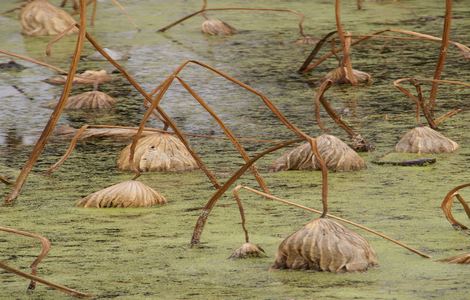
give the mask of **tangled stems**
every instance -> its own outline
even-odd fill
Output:
[[[454,196],[460,202],[464,209],[468,217],[470,218],[470,208],[463,198],[458,192],[462,189],[470,186],[470,183],[460,185],[454,188],[448,192],[441,204],[441,209],[443,210],[444,214],[449,222],[455,229],[466,230],[469,228],[462,224],[455,219],[452,214],[452,206]]]

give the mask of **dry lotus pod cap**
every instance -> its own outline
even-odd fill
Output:
[[[22,33],[31,36],[41,36],[56,35],[63,32],[76,22],[68,13],[61,9],[56,7],[48,2],[47,0],[33,0],[21,9],[20,20],[22,27]],[[70,30],[68,34],[79,31],[75,28]]]
[[[110,186],[87,196],[78,201],[77,205],[78,207],[93,208],[113,208],[118,207],[122,208],[131,207],[148,207],[160,204],[164,204],[167,202],[165,198],[156,191],[148,186],[138,181],[130,180]]]
[[[329,170],[336,171],[354,171],[366,168],[366,165],[363,159],[352,149],[346,144],[335,136],[324,134],[317,138],[317,145],[319,152],[326,164]],[[311,150],[311,145],[307,142],[285,153],[274,162],[270,169],[270,170],[275,172],[285,170],[320,170],[320,164]]]
[[[265,251],[259,246],[248,242],[243,244],[240,248],[236,249],[229,258],[235,259],[240,258],[262,257],[265,257]]]
[[[106,70],[92,71],[94,70],[86,70],[86,71],[73,78],[73,84],[100,84],[112,80],[112,77],[108,74]],[[46,82],[57,85],[61,85],[66,83],[65,82],[68,76],[62,75],[58,76],[55,76],[47,79]]]
[[[116,101],[113,97],[110,96],[105,93],[98,91],[89,91],[91,92],[86,92],[70,97],[65,105],[65,109],[71,110],[76,109],[110,109],[115,105]],[[49,104],[49,107],[55,107],[56,102]]]
[[[463,254],[462,254],[447,258],[439,260],[441,262],[445,262],[455,264],[470,264],[470,253],[465,253]]]
[[[177,137],[167,133],[156,133],[142,138],[137,143],[134,155],[134,165],[137,165],[141,171],[186,171],[199,168],[196,162],[184,145]],[[131,145],[129,145],[121,151],[118,161],[118,168],[122,170],[134,170],[129,162],[130,151]]]
[[[338,223],[332,220],[324,218],[320,218],[312,221],[307,224],[302,228],[288,237],[280,244],[275,261],[272,267],[274,269],[293,269],[310,270],[334,272],[345,272],[364,271],[373,266],[377,265],[377,258],[374,251],[366,240],[358,234],[350,230]]]
[[[335,69],[326,74],[322,81],[329,80],[331,80],[333,84],[341,84],[350,83],[350,81],[347,77],[346,67],[339,67]],[[369,83],[371,80],[371,75],[365,72],[360,71],[355,69],[353,69],[353,74],[358,82],[361,83]]]
[[[412,129],[403,136],[400,140],[395,147],[395,151],[399,152],[416,153],[449,153],[454,151],[458,149],[459,145],[455,142],[444,136],[438,132],[426,126],[421,126]]]
[[[233,35],[233,34],[237,33],[237,30],[233,27],[226,23],[218,19],[206,19],[202,24],[201,29],[203,33],[210,35]]]

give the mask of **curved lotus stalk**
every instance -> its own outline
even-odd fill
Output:
[[[73,84],[95,84],[95,85],[104,83],[112,80],[112,77],[108,74],[106,70],[92,71],[94,70],[86,70],[86,71],[73,78]],[[46,82],[56,85],[60,85],[65,84],[66,80],[67,80],[67,76],[58,75],[47,79],[46,78]]]
[[[211,35],[232,35],[237,33],[237,30],[233,27],[226,23],[218,19],[207,19],[202,23],[201,27],[201,31],[206,34]]]
[[[462,254],[438,260],[440,262],[445,262],[453,264],[470,264],[470,253],[466,253]]]
[[[352,149],[346,144],[336,137],[331,135],[323,134],[317,138],[317,143],[318,149],[329,170],[334,171],[356,171],[366,168],[366,165],[363,159]],[[319,170],[320,166],[318,161],[312,151],[309,143],[305,143],[284,154],[275,161],[269,170],[276,172],[286,170]]]
[[[459,145],[455,142],[444,136],[440,133],[426,126],[421,126],[412,129],[403,136],[400,140],[395,147],[395,151],[399,152],[416,153],[449,153],[453,152],[459,148]]]
[[[41,36],[56,35],[61,33],[72,25],[76,23],[74,19],[66,12],[59,8],[58,8],[51,4],[46,0],[34,0],[22,8],[20,16],[20,20],[22,27],[22,33],[31,36]],[[76,32],[79,30],[75,29],[68,32],[70,33]]]
[[[13,268],[9,266],[2,262],[0,262],[0,268],[15,274],[31,280],[31,281],[28,287],[28,291],[33,291],[36,286],[36,282],[42,283],[49,287],[53,288],[72,296],[79,298],[88,298],[92,297],[92,295],[80,292],[48,281],[36,276],[37,272],[37,267],[40,262],[46,257],[50,250],[51,244],[49,240],[45,237],[38,234],[28,232],[6,227],[0,226],[0,231],[33,238],[39,240],[41,244],[41,252],[33,262],[30,267],[31,267],[31,274],[25,273],[19,270]]]
[[[460,185],[454,188],[448,192],[441,204],[441,208],[443,211],[445,216],[452,226],[454,228],[458,230],[468,230],[468,227],[459,222],[453,217],[452,213],[452,209],[453,201],[454,197],[460,202],[464,209],[464,210],[470,220],[470,207],[463,198],[458,192],[462,189],[470,186],[470,182],[466,184]]]
[[[361,134],[354,131],[349,125],[345,123],[325,98],[324,96],[325,92],[334,84],[331,80],[325,80],[320,86],[316,94],[315,99],[314,107],[315,112],[315,116],[317,124],[323,132],[328,132],[321,120],[320,111],[320,103],[324,108],[325,110],[335,123],[347,133],[351,139],[352,142],[351,147],[356,151],[370,151],[374,149],[374,146],[364,139]]]
[[[239,248],[234,251],[229,258],[233,259],[237,259],[242,258],[242,259],[246,258],[250,258],[265,257],[266,255],[264,249],[263,249],[258,245],[253,244],[248,242],[246,242]]]
[[[115,106],[116,100],[112,97],[103,92],[97,91],[89,91],[70,97],[64,109],[69,110],[78,110],[83,109],[81,110],[92,109],[109,109]],[[49,104],[49,107],[55,108],[56,102]]]
[[[78,201],[77,206],[87,208],[109,208],[148,207],[156,205],[161,205],[167,203],[166,199],[155,190],[140,182],[133,180],[129,180],[111,186],[87,196]]]
[[[156,133],[140,139],[135,149],[133,164],[129,163],[129,158],[131,145],[129,145],[121,151],[118,161],[118,168],[122,170],[133,170],[133,165],[137,165],[141,171],[161,171],[168,172],[193,170],[198,168],[197,163],[179,139],[171,134],[165,133]]]
[[[336,272],[347,272],[364,271],[378,264],[375,252],[366,240],[358,234],[350,230],[338,223],[332,220],[324,218],[320,218],[312,221],[296,232],[288,237],[280,244],[272,269],[297,269]]]

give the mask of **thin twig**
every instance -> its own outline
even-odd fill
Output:
[[[451,26],[452,14],[452,0],[446,0],[445,16],[440,52],[439,56],[434,75],[434,80],[438,80],[441,78],[441,74],[444,68],[445,60],[447,55],[447,51],[449,43]],[[437,93],[438,87],[438,82],[433,82],[432,85],[429,98],[429,109],[432,116],[434,111]]]

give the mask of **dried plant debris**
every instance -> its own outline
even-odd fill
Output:
[[[366,168],[366,165],[363,159],[352,149],[346,144],[336,137],[331,135],[323,134],[317,138],[317,145],[319,152],[326,164],[329,170],[336,171],[354,171]],[[311,149],[310,143],[305,143],[286,153],[276,160],[271,167],[271,171],[294,170],[319,170],[320,166]]]
[[[226,23],[218,19],[207,19],[202,23],[201,27],[201,31],[206,34],[211,35],[232,35],[237,33],[237,30],[233,27]]]
[[[133,162],[142,171],[185,171],[197,169],[198,166],[196,162],[184,145],[178,138],[170,134],[164,133],[156,133],[140,139],[136,146]],[[131,145],[129,145],[123,149],[118,160],[118,167],[122,170],[133,170],[132,166],[129,161],[130,151]]]
[[[253,244],[248,242],[246,242],[239,248],[234,251],[229,258],[233,259],[244,258],[265,257],[265,251],[258,245]]]
[[[78,201],[77,205],[78,207],[93,208],[116,208],[139,207],[148,207],[161,204],[165,204],[167,202],[165,198],[155,190],[144,184],[138,181],[133,180],[129,180],[111,186],[87,196]]]
[[[90,91],[86,92],[73,96],[69,97],[68,101],[65,106],[65,109],[69,110],[92,109],[110,109],[115,105],[116,101],[113,97],[110,96],[105,93],[98,91]],[[54,102],[49,104],[49,108],[54,108],[58,102]]]
[[[455,142],[444,136],[440,133],[426,126],[421,126],[414,128],[405,134],[400,140],[395,147],[395,151],[399,152],[418,153],[449,153],[453,152],[459,148],[459,145]]]
[[[470,264],[470,253],[466,253],[462,254],[439,260],[441,262],[445,262],[455,264]]]
[[[358,234],[346,228],[340,224],[332,220],[324,218],[320,218],[312,221],[296,232],[288,237],[280,244],[275,261],[272,267],[274,269],[291,269],[310,270],[334,272],[344,272],[365,271],[369,268],[378,264],[377,258],[375,252],[366,240]]]
[[[295,41],[295,44],[302,45],[302,44],[307,45],[315,45],[320,41],[318,40],[320,39],[309,36],[303,36],[301,37]]]
[[[63,10],[54,6],[46,0],[34,0],[22,8],[20,15],[20,20],[22,28],[22,33],[29,36],[46,36],[59,34],[69,29],[76,22],[69,14]],[[69,31],[69,33],[73,33],[79,30],[75,28]]]
[[[124,60],[128,60],[129,56],[125,53],[107,48],[103,48],[106,53],[114,60],[119,61]],[[96,61],[107,61],[107,60],[102,54],[97,51],[92,54],[87,56],[86,58],[87,60]]]
[[[333,84],[347,84],[351,83],[351,80],[348,76],[346,71],[346,67],[337,67],[337,68],[333,70],[326,74],[324,78],[321,80],[322,82],[326,80],[331,80]],[[354,69],[353,70],[353,75],[358,83],[370,83],[372,78],[370,74]]]
[[[73,84],[99,84],[113,80],[112,77],[108,74],[106,70],[92,71],[94,70],[86,70],[86,71],[73,78]],[[63,75],[59,75],[46,79],[46,82],[52,84],[57,85],[61,85],[65,83],[67,76]]]

